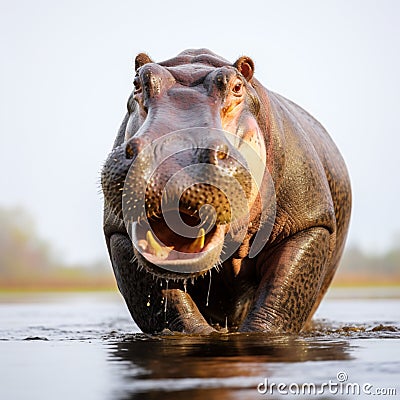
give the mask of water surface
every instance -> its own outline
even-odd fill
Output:
[[[90,294],[2,296],[0,303],[0,399],[192,399],[333,398],[400,398],[400,302],[397,289],[368,292],[353,290],[333,290],[317,311],[315,328],[298,336],[254,334],[228,334],[211,337],[177,335],[150,336],[142,334],[131,319],[119,294]],[[304,395],[295,394],[296,390],[315,390]],[[351,392],[359,387],[360,395]],[[283,384],[280,393],[277,388],[278,384]]]

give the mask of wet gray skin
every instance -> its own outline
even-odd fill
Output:
[[[226,325],[230,331],[298,332],[307,324],[329,286],[342,253],[347,232],[351,206],[351,192],[346,168],[338,150],[322,126],[297,105],[266,89],[253,77],[254,63],[249,57],[241,57],[233,64],[206,50],[187,50],[174,58],[158,64],[142,53],[136,59],[135,89],[128,101],[128,111],[102,172],[102,184],[105,201],[104,232],[118,286],[135,321],[144,332],[159,332],[166,328],[189,333],[211,333]]]

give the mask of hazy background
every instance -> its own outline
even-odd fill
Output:
[[[400,1],[343,1],[282,1],[220,2],[204,0],[196,2],[178,1],[151,2],[147,1],[51,1],[47,0],[25,1],[0,1],[0,39],[1,43],[0,86],[0,205],[5,216],[16,204],[29,213],[36,224],[35,234],[51,242],[57,258],[70,263],[92,263],[107,257],[102,232],[102,199],[98,191],[100,168],[109,151],[125,111],[127,98],[132,88],[134,56],[144,50],[156,61],[167,59],[187,48],[206,47],[234,62],[240,55],[250,55],[255,61],[257,78],[267,87],[293,100],[319,119],[331,134],[346,160],[353,184],[354,204],[349,243],[367,252],[384,252],[400,239],[398,156],[400,143],[399,120],[400,90]]]

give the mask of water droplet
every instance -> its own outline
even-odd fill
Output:
[[[211,286],[211,270],[209,270],[209,276],[210,274],[209,283],[207,295],[206,302],[206,307],[208,307],[209,303],[209,298]]]
[[[165,318],[166,320],[166,316],[167,306],[168,300],[167,293],[165,297],[164,312]],[[168,279],[166,279],[166,291],[168,291],[168,287],[169,283]]]

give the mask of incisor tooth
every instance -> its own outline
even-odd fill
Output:
[[[200,228],[197,238],[191,243],[189,247],[189,251],[193,252],[197,252],[201,250],[204,246],[205,242],[205,232],[204,228]]]

